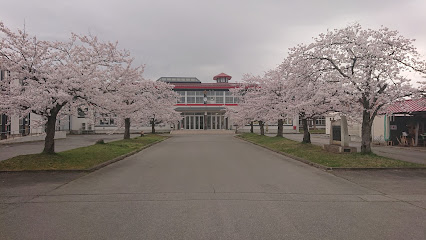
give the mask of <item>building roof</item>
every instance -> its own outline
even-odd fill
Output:
[[[214,80],[217,80],[219,78],[223,78],[224,77],[228,79],[228,80],[232,78],[232,76],[230,76],[224,73],[221,73],[213,77]]]
[[[173,83],[174,87],[174,89],[198,89],[202,90],[209,89],[229,89],[238,87],[240,85],[237,83],[177,83]]]
[[[190,111],[195,112],[215,111],[220,111],[225,110],[225,106],[224,104],[220,106],[212,106],[200,104],[194,106],[176,105],[178,106],[174,109],[177,111]],[[233,105],[235,105],[234,103]]]
[[[413,99],[402,101],[396,102],[386,108],[385,113],[402,113],[421,112],[426,112],[426,98],[422,98],[418,99]]]
[[[158,81],[169,83],[200,83],[202,82],[195,77],[162,77],[157,80]]]

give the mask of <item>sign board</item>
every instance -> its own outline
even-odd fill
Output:
[[[331,140],[336,141],[341,141],[341,126],[332,126],[332,135],[333,139]]]

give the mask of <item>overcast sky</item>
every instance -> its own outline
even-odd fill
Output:
[[[120,47],[130,50],[137,64],[146,64],[145,77],[155,80],[163,76],[190,76],[199,78],[202,82],[211,82],[214,75],[223,72],[233,76],[232,80],[239,81],[244,73],[260,74],[276,66],[287,56],[287,49],[301,43],[308,43],[317,35],[330,29],[340,28],[354,22],[360,22],[364,28],[378,28],[382,25],[398,31],[406,37],[416,39],[415,45],[425,59],[426,53],[426,0],[335,0],[323,1],[315,0],[273,1],[193,0],[167,1],[123,0],[119,1],[103,0],[95,1],[87,0],[60,1],[56,0],[0,0],[1,15],[0,20],[11,29],[22,28],[25,19],[27,32],[43,39],[67,39],[70,32],[84,34],[91,33],[106,41],[118,41]]]

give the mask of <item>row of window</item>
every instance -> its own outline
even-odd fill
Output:
[[[176,92],[180,95],[178,99],[178,103],[195,104],[204,104],[204,99],[205,95],[207,99],[207,104],[233,104],[238,103],[238,97],[234,97],[229,91],[205,91],[207,92],[204,96],[204,91],[178,91]]]
[[[212,112],[207,112],[207,114],[204,113],[206,112],[192,112],[194,113],[188,112],[182,112],[181,114],[182,116],[197,115],[223,115],[223,111],[222,113]]]
[[[228,81],[228,79],[224,77],[223,78],[219,78],[217,79],[217,83],[227,83]]]
[[[114,118],[104,118],[99,120],[99,125],[102,126],[115,126]]]
[[[115,121],[116,115],[107,114],[101,113],[96,115],[98,125],[101,126],[115,126]]]
[[[325,117],[318,117],[316,118],[315,119],[315,126],[324,126],[326,125],[326,121]],[[314,123],[312,119],[308,119],[307,122],[308,122],[308,126],[310,127],[314,126]],[[302,126],[302,121],[303,120],[299,119],[299,125]]]

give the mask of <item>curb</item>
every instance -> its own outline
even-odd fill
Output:
[[[238,136],[235,136],[235,138],[237,138],[243,141],[245,141],[253,144],[264,148],[274,152],[282,155],[293,159],[315,167],[324,170],[331,170],[334,168],[324,166],[324,165],[319,164],[315,163],[312,162],[299,157],[294,156],[287,153],[282,152],[265,146],[259,144],[242,138]]]
[[[142,147],[142,148],[135,150],[131,152],[117,157],[113,159],[99,164],[91,168],[83,170],[84,171],[88,172],[92,172],[102,168],[106,166],[124,159],[141,151],[152,146],[165,140],[171,137],[165,137],[165,138],[153,143],[147,145]]]
[[[308,165],[313,166],[320,169],[328,171],[360,171],[365,170],[369,171],[384,170],[415,170],[426,171],[426,168],[393,168],[362,168],[352,167],[348,168],[342,167],[329,167],[309,161],[305,159],[282,152],[259,144],[246,139],[244,139],[238,136],[234,136],[234,137],[246,142],[256,145],[274,152],[290,158],[304,163]]]
[[[410,167],[402,168],[394,168],[396,167],[388,168],[384,168],[386,167],[380,168],[372,168],[374,167],[368,168],[359,168],[355,167],[351,168],[333,167],[332,166],[330,170],[335,171],[379,171],[383,170],[396,171],[394,170],[411,171],[415,170],[418,171],[426,171],[426,168],[414,168]]]
[[[16,142],[0,142],[0,146],[3,145],[5,146],[10,145],[18,144],[29,143],[44,142],[46,140],[34,140],[32,141]],[[59,139],[54,139],[55,141],[60,140],[67,139],[65,138],[57,138]]]
[[[165,138],[142,147],[141,148],[115,158],[99,164],[93,167],[86,169],[80,169],[72,170],[74,169],[64,170],[24,170],[20,171],[18,170],[16,171],[0,170],[0,173],[87,173],[95,171],[113,163],[120,161],[145,149],[170,138],[170,136],[166,136]]]
[[[420,152],[425,152],[426,154],[426,149],[421,149],[413,148],[409,149],[408,147],[392,146],[380,146],[383,147],[398,149],[402,149],[415,151]]]

